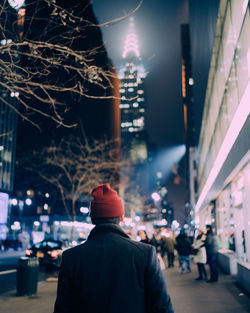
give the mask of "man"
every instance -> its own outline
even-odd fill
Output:
[[[181,274],[184,274],[187,269],[187,272],[191,272],[190,261],[191,248],[191,244],[184,230],[181,230],[179,235],[176,238],[176,243],[175,247],[178,252],[180,260],[181,266]]]
[[[210,272],[210,279],[206,281],[209,283],[213,283],[218,281],[218,274],[217,261],[217,257],[218,243],[217,238],[214,234],[211,225],[206,225],[206,230],[207,230],[206,234],[205,245],[207,256],[207,262],[209,266]]]
[[[176,241],[172,234],[169,231],[166,235],[162,236],[162,242],[167,254],[168,260],[168,266],[169,268],[174,267],[174,251],[176,243]]]
[[[156,252],[153,246],[131,240],[127,234],[119,227],[119,222],[123,221],[124,209],[122,202],[115,191],[107,183],[93,188],[92,195],[93,199],[90,206],[90,215],[92,223],[96,225],[92,230],[86,242],[78,246],[67,250],[63,253],[62,262],[59,274],[57,297],[55,304],[54,313],[143,313],[149,312],[174,313],[171,302],[167,291],[165,281],[156,256]]]

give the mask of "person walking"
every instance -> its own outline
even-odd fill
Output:
[[[207,262],[209,266],[210,272],[210,279],[206,281],[209,283],[213,283],[218,281],[219,273],[218,274],[217,260],[218,242],[217,238],[213,232],[212,227],[211,225],[206,225],[206,230],[207,230],[206,234],[206,238],[204,242],[205,244],[206,251],[207,257]]]
[[[149,312],[160,313],[172,313],[174,312],[168,292],[163,274],[160,268],[155,249],[152,245],[146,244],[132,240],[122,229],[118,224],[123,221],[124,211],[123,204],[116,191],[111,188],[107,183],[94,188],[91,194],[93,198],[90,205],[90,213],[91,221],[95,226],[91,231],[87,239],[84,243],[63,252],[61,265],[59,273],[57,293],[54,309],[54,313],[142,313]]]
[[[187,268],[187,272],[191,272],[190,261],[191,248],[191,244],[184,230],[182,230],[178,236],[176,238],[176,243],[175,247],[178,252],[180,258],[181,266],[181,274],[185,273],[185,272]]]
[[[168,262],[168,268],[174,267],[174,253],[176,242],[176,241],[173,235],[172,236],[169,232],[165,235],[167,236],[162,236],[162,241],[167,254]]]
[[[194,257],[194,261],[197,265],[198,271],[199,276],[195,279],[198,280],[207,280],[207,274],[206,270],[205,265],[207,261],[206,250],[204,244],[205,236],[204,232],[200,229],[197,230],[198,234],[196,238],[195,238],[192,246],[196,253]]]

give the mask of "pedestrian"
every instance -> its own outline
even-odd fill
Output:
[[[145,243],[149,244],[150,242],[149,238],[148,237],[147,232],[144,230],[139,230],[138,233],[137,233],[140,239],[139,241],[143,243]]]
[[[217,238],[213,232],[212,227],[211,225],[206,225],[206,237],[205,242],[204,240],[207,256],[207,262],[209,266],[210,272],[210,279],[206,281],[209,283],[213,283],[218,281],[219,273],[218,274],[217,260],[218,242]]]
[[[181,266],[181,273],[184,274],[187,268],[187,272],[191,272],[190,261],[191,248],[191,244],[184,230],[181,230],[180,234],[176,237],[176,243],[175,247],[178,252],[180,258]]]
[[[54,313],[139,313],[151,312],[174,313],[164,278],[158,262],[155,248],[151,245],[132,240],[122,229],[119,224],[124,218],[124,209],[123,204],[116,192],[107,184],[97,186],[93,189],[92,194],[93,199],[90,205],[90,213],[91,221],[95,226],[84,243],[69,249],[63,252],[61,265],[59,273],[57,292],[57,296],[54,309]]]
[[[166,235],[162,236],[162,242],[164,246],[164,248],[167,254],[168,262],[168,268],[174,267],[174,253],[175,249],[176,241],[173,235],[169,232]]]
[[[197,232],[198,233],[196,238],[195,238],[192,246],[195,252],[194,261],[197,265],[198,272],[199,276],[195,279],[198,280],[207,280],[207,274],[206,270],[205,265],[207,261],[206,250],[204,244],[205,236],[204,232],[200,229],[198,229]]]
[[[161,251],[161,248],[160,237],[158,233],[156,231],[154,234],[153,232],[152,238],[150,240],[150,244],[154,246],[157,252],[157,254],[159,253],[160,255]]]

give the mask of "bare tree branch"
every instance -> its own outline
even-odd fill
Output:
[[[52,0],[46,0],[26,1],[26,5],[17,12],[10,7],[7,0],[4,0],[0,7],[0,89],[5,90],[18,99],[19,106],[14,108],[23,118],[39,128],[38,123],[31,119],[34,114],[50,119],[60,126],[69,127],[77,126],[74,122],[68,122],[65,115],[71,107],[72,98],[78,102],[81,97],[93,99],[117,99],[112,91],[113,85],[112,81],[117,78],[114,68],[109,64],[104,65],[96,61],[100,54],[106,55],[103,45],[88,47],[88,33],[100,34],[99,28],[123,20],[138,10],[144,0],[140,0],[136,8],[123,16],[101,24],[96,23],[94,19],[89,21],[86,17],[85,11],[90,7],[81,5],[81,0],[77,6],[71,6],[63,2]],[[91,86],[95,86],[99,89],[97,93],[91,91]],[[5,99],[4,104],[11,106],[10,102]],[[10,26],[9,20],[14,20]]]
[[[127,166],[128,162],[124,162],[120,161],[118,146],[117,141],[104,139],[100,141],[95,140],[91,142],[85,138],[82,140],[77,137],[71,137],[66,139],[64,138],[58,143],[53,143],[49,146],[33,152],[32,163],[30,156],[21,161],[23,167],[28,170],[34,172],[40,176],[44,181],[48,182],[57,188],[60,193],[62,202],[70,220],[76,221],[76,211],[75,204],[80,204],[84,199],[89,197],[91,190],[97,185],[109,182],[113,186],[118,187],[119,174],[121,166]]]

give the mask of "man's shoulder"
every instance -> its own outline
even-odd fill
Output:
[[[131,250],[135,250],[139,253],[145,254],[147,255],[154,249],[155,249],[152,245],[140,242],[137,241],[130,238],[123,237],[119,237],[119,245],[120,249],[124,249],[126,247]],[[63,252],[64,257],[68,258],[69,257],[75,255],[79,255],[80,252],[86,250],[91,247],[91,241],[87,239],[84,243],[68,249]]]
[[[63,256],[66,257],[66,258],[79,253],[79,251],[80,251],[85,248],[83,248],[83,247],[86,242],[86,241],[82,244],[80,244],[76,246],[66,249],[63,253]]]

